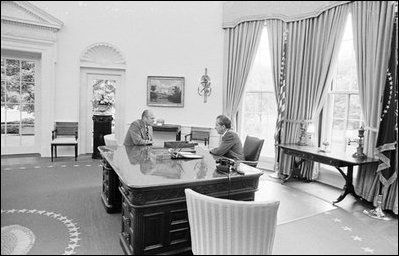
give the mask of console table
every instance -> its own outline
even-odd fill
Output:
[[[307,160],[329,165],[334,166],[339,172],[345,180],[345,184],[343,190],[341,194],[333,204],[337,203],[341,201],[345,198],[347,194],[352,194],[356,198],[361,198],[355,192],[353,184],[353,166],[357,166],[378,163],[379,159],[371,158],[360,159],[352,157],[352,154],[343,152],[319,152],[317,147],[309,146],[301,146],[294,144],[279,144],[278,147],[282,149],[283,153],[297,157],[302,159],[296,164],[300,165],[303,161]],[[343,170],[339,167],[347,167],[347,174],[345,174]],[[287,181],[291,177],[292,171],[290,176],[283,180],[283,182]],[[293,166],[295,163],[295,159],[292,162]]]
[[[102,199],[107,212],[122,211],[121,232],[119,237],[122,248],[126,254],[152,255],[157,254],[186,254],[191,252],[191,241],[185,194],[183,189],[190,188],[195,191],[215,197],[253,201],[258,187],[259,177],[263,174],[260,170],[241,163],[237,168],[245,174],[232,173],[229,178],[226,174],[221,174],[216,171],[215,157],[200,148],[195,154],[202,155],[203,159],[171,159],[167,149],[153,146],[100,146],[99,150],[104,159],[104,169]],[[119,195],[115,194],[119,186]],[[115,178],[119,178],[119,182],[115,182]]]

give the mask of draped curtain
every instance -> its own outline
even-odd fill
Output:
[[[322,13],[319,17],[315,18],[297,21],[288,23],[287,67],[286,68],[286,117],[281,136],[281,143],[293,143],[297,142],[297,132],[299,128],[300,121],[304,121],[309,123],[318,116],[325,101],[327,96],[327,90],[331,83],[340,45],[344,30],[345,23],[349,9],[349,5],[345,4],[332,8]],[[308,180],[313,180],[313,162],[305,161],[301,168],[301,175]],[[284,174],[289,175],[292,157],[282,154],[279,168]],[[273,69],[280,67],[274,63]]]
[[[236,116],[242,96],[243,96],[245,86],[249,72],[253,63],[255,54],[261,37],[262,30],[264,26],[264,20],[259,21],[253,21],[241,23],[235,27],[225,29],[225,58],[226,62],[224,76],[223,109],[223,113],[231,119],[233,127],[237,127],[236,122]]]
[[[387,75],[388,62],[391,52],[386,49],[390,49],[394,18],[394,10],[393,1],[365,1],[363,2],[354,2],[351,9],[352,13],[356,60],[357,64],[357,73],[359,88],[360,101],[366,129],[364,144],[365,153],[369,156],[375,156],[377,152],[376,144],[379,121],[382,105],[381,100]],[[381,184],[376,171],[378,167],[375,165],[359,167],[356,189],[358,194],[368,201],[372,201],[376,205]],[[397,199],[398,191],[397,182],[388,190],[388,194],[383,196],[387,199],[383,203],[382,208],[395,209],[397,214]]]
[[[275,132],[275,161],[273,169],[277,175],[279,172],[279,164],[280,154],[278,146],[277,146],[280,142],[282,125],[284,121],[286,104],[285,99],[286,84],[285,83],[285,74],[286,62],[285,55],[287,43],[287,38],[286,23],[281,20],[274,19],[270,20],[267,20],[266,23],[268,33],[269,45],[270,52],[272,64],[272,74],[277,107],[277,116]]]

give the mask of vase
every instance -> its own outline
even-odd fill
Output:
[[[94,113],[97,115],[110,115],[110,106],[108,105],[103,105],[99,104],[95,109]]]

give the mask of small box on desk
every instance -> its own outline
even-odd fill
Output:
[[[199,143],[195,143],[184,141],[165,141],[164,143],[164,147],[167,148],[194,148]]]

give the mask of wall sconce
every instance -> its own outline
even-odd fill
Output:
[[[210,78],[207,74],[207,68],[205,68],[205,73],[201,78],[200,82],[201,86],[199,87],[198,88],[198,93],[200,96],[204,96],[204,103],[208,102],[207,101],[207,97],[211,95],[211,83]],[[202,89],[201,87],[202,85]]]

